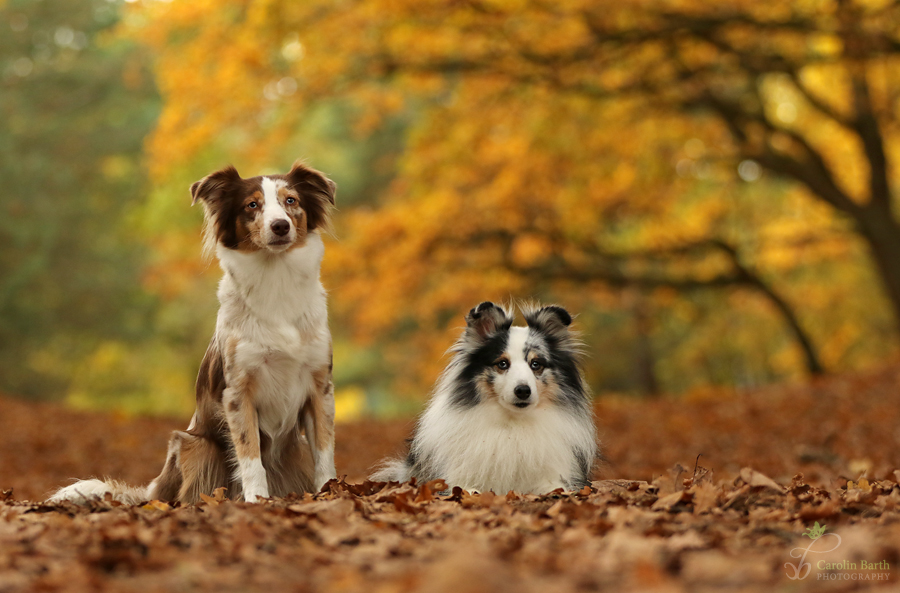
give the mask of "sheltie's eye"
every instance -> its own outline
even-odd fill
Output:
[[[296,198],[292,197],[288,197],[285,201],[287,205],[292,205],[296,203]]]
[[[504,371],[509,369],[510,365],[509,361],[508,361],[504,359],[495,363],[495,365],[499,370]]]
[[[246,207],[249,210],[254,210],[258,208],[258,203],[255,201],[248,203]]]
[[[530,364],[530,368],[534,371],[538,371],[544,368],[545,367],[545,363],[539,359],[533,359]]]

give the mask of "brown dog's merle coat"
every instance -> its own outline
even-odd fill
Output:
[[[131,503],[152,499],[192,503],[224,486],[229,497],[257,501],[257,497],[282,496],[292,492],[316,491],[334,475],[334,401],[331,377],[331,340],[327,322],[326,296],[318,275],[324,250],[320,231],[327,226],[336,186],[322,174],[298,163],[286,174],[243,179],[232,166],[216,172],[191,185],[192,201],[204,204],[206,249],[215,253],[224,272],[218,293],[220,304],[216,329],[200,368],[196,385],[197,409],[187,430],[172,433],[162,473],[146,488],[128,487],[113,481],[85,480],[59,490],[51,499],[81,501],[110,492],[118,500]]]

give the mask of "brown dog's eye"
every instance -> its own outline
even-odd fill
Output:
[[[247,204],[246,208],[250,210],[257,209],[258,207],[258,203],[254,201]]]
[[[296,203],[296,198],[292,197],[288,197],[285,201],[287,205],[292,205]]]

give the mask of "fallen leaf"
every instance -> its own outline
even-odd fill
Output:
[[[740,473],[740,479],[746,484],[754,488],[765,488],[780,492],[784,492],[784,488],[780,485],[770,478],[748,467],[744,467]]]

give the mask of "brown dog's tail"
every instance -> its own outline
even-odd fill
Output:
[[[55,504],[68,501],[83,505],[92,500],[104,500],[108,492],[112,499],[125,504],[134,505],[149,500],[149,491],[151,487],[136,487],[112,480],[89,479],[78,481],[68,486],[59,489],[48,499],[46,503]]]

